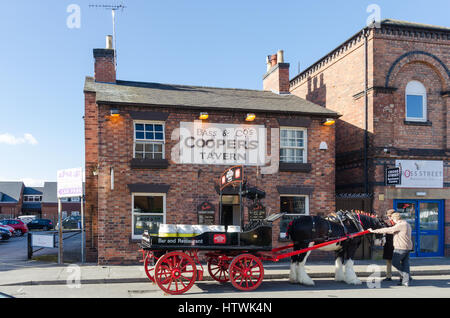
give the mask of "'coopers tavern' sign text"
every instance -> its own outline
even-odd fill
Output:
[[[266,141],[266,131],[264,126],[260,125],[243,125],[195,122],[180,122],[180,163],[191,164],[207,164],[230,165],[244,164],[247,165],[265,165]]]

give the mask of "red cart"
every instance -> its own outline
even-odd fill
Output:
[[[204,267],[199,260],[200,253],[206,257],[208,272],[213,279],[221,283],[230,282],[236,288],[243,291],[252,291],[259,287],[264,277],[264,270],[262,261],[277,261],[286,258],[369,233],[369,231],[364,231],[328,241],[305,249],[287,252],[287,250],[294,248],[292,244],[272,249],[272,222],[283,214],[277,214],[249,230],[238,233],[226,233],[207,232],[191,238],[163,238],[145,233],[141,244],[145,271],[149,279],[157,284],[165,293],[175,295],[187,292],[197,280],[203,280]]]

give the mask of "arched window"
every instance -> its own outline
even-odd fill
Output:
[[[421,83],[417,81],[412,81],[407,84],[406,89],[406,94],[405,98],[406,104],[406,121],[427,121],[427,97],[426,90],[425,86]]]

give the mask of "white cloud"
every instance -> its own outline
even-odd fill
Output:
[[[5,134],[0,134],[0,144],[17,145],[27,143],[31,145],[37,145],[38,141],[36,139],[32,134],[26,133],[21,137],[17,137],[13,135],[8,133],[3,133]]]

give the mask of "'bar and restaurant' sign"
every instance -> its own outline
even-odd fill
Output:
[[[233,165],[244,164],[250,166],[261,166],[265,165],[266,144],[266,128],[262,125],[243,125],[194,122],[180,122],[180,163],[189,164],[200,164]]]

